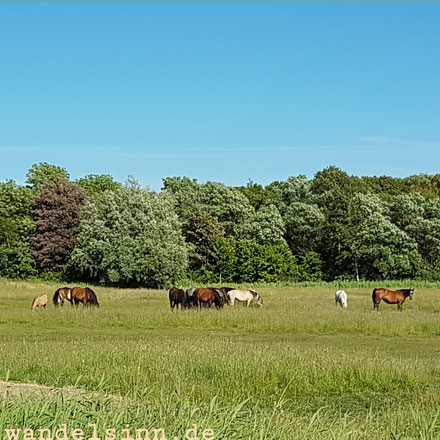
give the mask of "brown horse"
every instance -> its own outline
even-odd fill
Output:
[[[408,296],[412,301],[414,289],[401,289],[396,291],[390,290],[383,288],[375,288],[373,291],[372,298],[375,310],[379,310],[379,305],[382,300],[389,304],[397,304],[397,309],[402,311],[402,306]]]
[[[81,303],[85,306],[94,306],[99,307],[99,304],[96,295],[90,288],[74,287],[75,288],[64,287],[57,290],[54,295],[53,300],[54,306],[63,305],[65,300],[69,301],[73,305],[78,305]]]
[[[71,291],[72,304],[77,305],[81,303],[86,307],[90,306],[94,306],[99,307],[99,304],[96,295],[90,288],[74,287]]]
[[[223,300],[223,301],[224,304],[228,304],[229,301],[228,294],[229,291],[234,290],[234,288],[227,287],[223,287],[219,288],[210,287],[211,290],[215,290]]]
[[[194,291],[193,298],[194,304],[200,308],[201,310],[202,304],[206,304],[211,309],[213,302],[218,310],[224,306],[224,301],[217,290],[218,289],[212,288],[198,288]]]

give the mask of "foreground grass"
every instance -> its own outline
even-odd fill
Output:
[[[214,429],[216,439],[345,439],[440,439],[440,342],[440,290],[429,288],[416,289],[414,301],[405,303],[403,313],[397,313],[394,306],[381,305],[381,313],[372,313],[371,289],[349,289],[349,311],[334,307],[334,289],[327,287],[287,288],[259,288],[264,300],[264,309],[238,307],[234,309],[170,312],[165,291],[96,288],[101,307],[98,311],[67,308],[56,310],[52,307],[33,313],[29,310],[33,296],[52,293],[57,286],[2,281],[0,289],[0,379],[25,383],[32,382],[60,389],[54,394],[16,396],[4,389],[0,417],[0,436],[5,427],[56,427],[63,422],[77,428],[96,422],[101,430],[107,427],[123,427],[125,423],[139,427],[166,427],[172,439],[194,423]],[[79,392],[66,394],[62,389],[68,386],[77,387]]]

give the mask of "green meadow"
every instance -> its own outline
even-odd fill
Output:
[[[277,440],[282,439],[440,439],[440,289],[429,287],[416,288],[413,301],[406,300],[401,314],[393,306],[382,303],[378,314],[372,311],[371,288],[348,288],[349,310],[334,306],[334,287],[263,287],[257,289],[264,300],[263,308],[238,306],[218,311],[214,309],[170,311],[167,292],[158,290],[95,288],[101,307],[96,310],[66,305],[58,310],[50,303],[46,310],[30,311],[32,298],[45,294],[51,298],[57,286],[52,284],[4,281],[0,285],[0,435],[6,438],[5,428],[56,429],[62,424],[91,433],[90,424],[95,424],[103,440],[107,428],[164,428],[167,439],[184,439],[186,429],[197,423],[199,429],[212,428],[215,439]]]

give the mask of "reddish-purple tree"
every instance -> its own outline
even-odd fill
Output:
[[[65,179],[57,179],[48,184],[37,194],[32,203],[31,210],[36,226],[36,232],[31,238],[31,251],[40,269],[44,271],[56,271],[61,269],[67,262],[76,242],[76,238],[79,232],[80,211],[86,199],[86,195],[83,189]]]

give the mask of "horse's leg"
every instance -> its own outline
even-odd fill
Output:
[[[251,300],[248,300],[246,303],[246,307],[249,307],[251,302]]]

